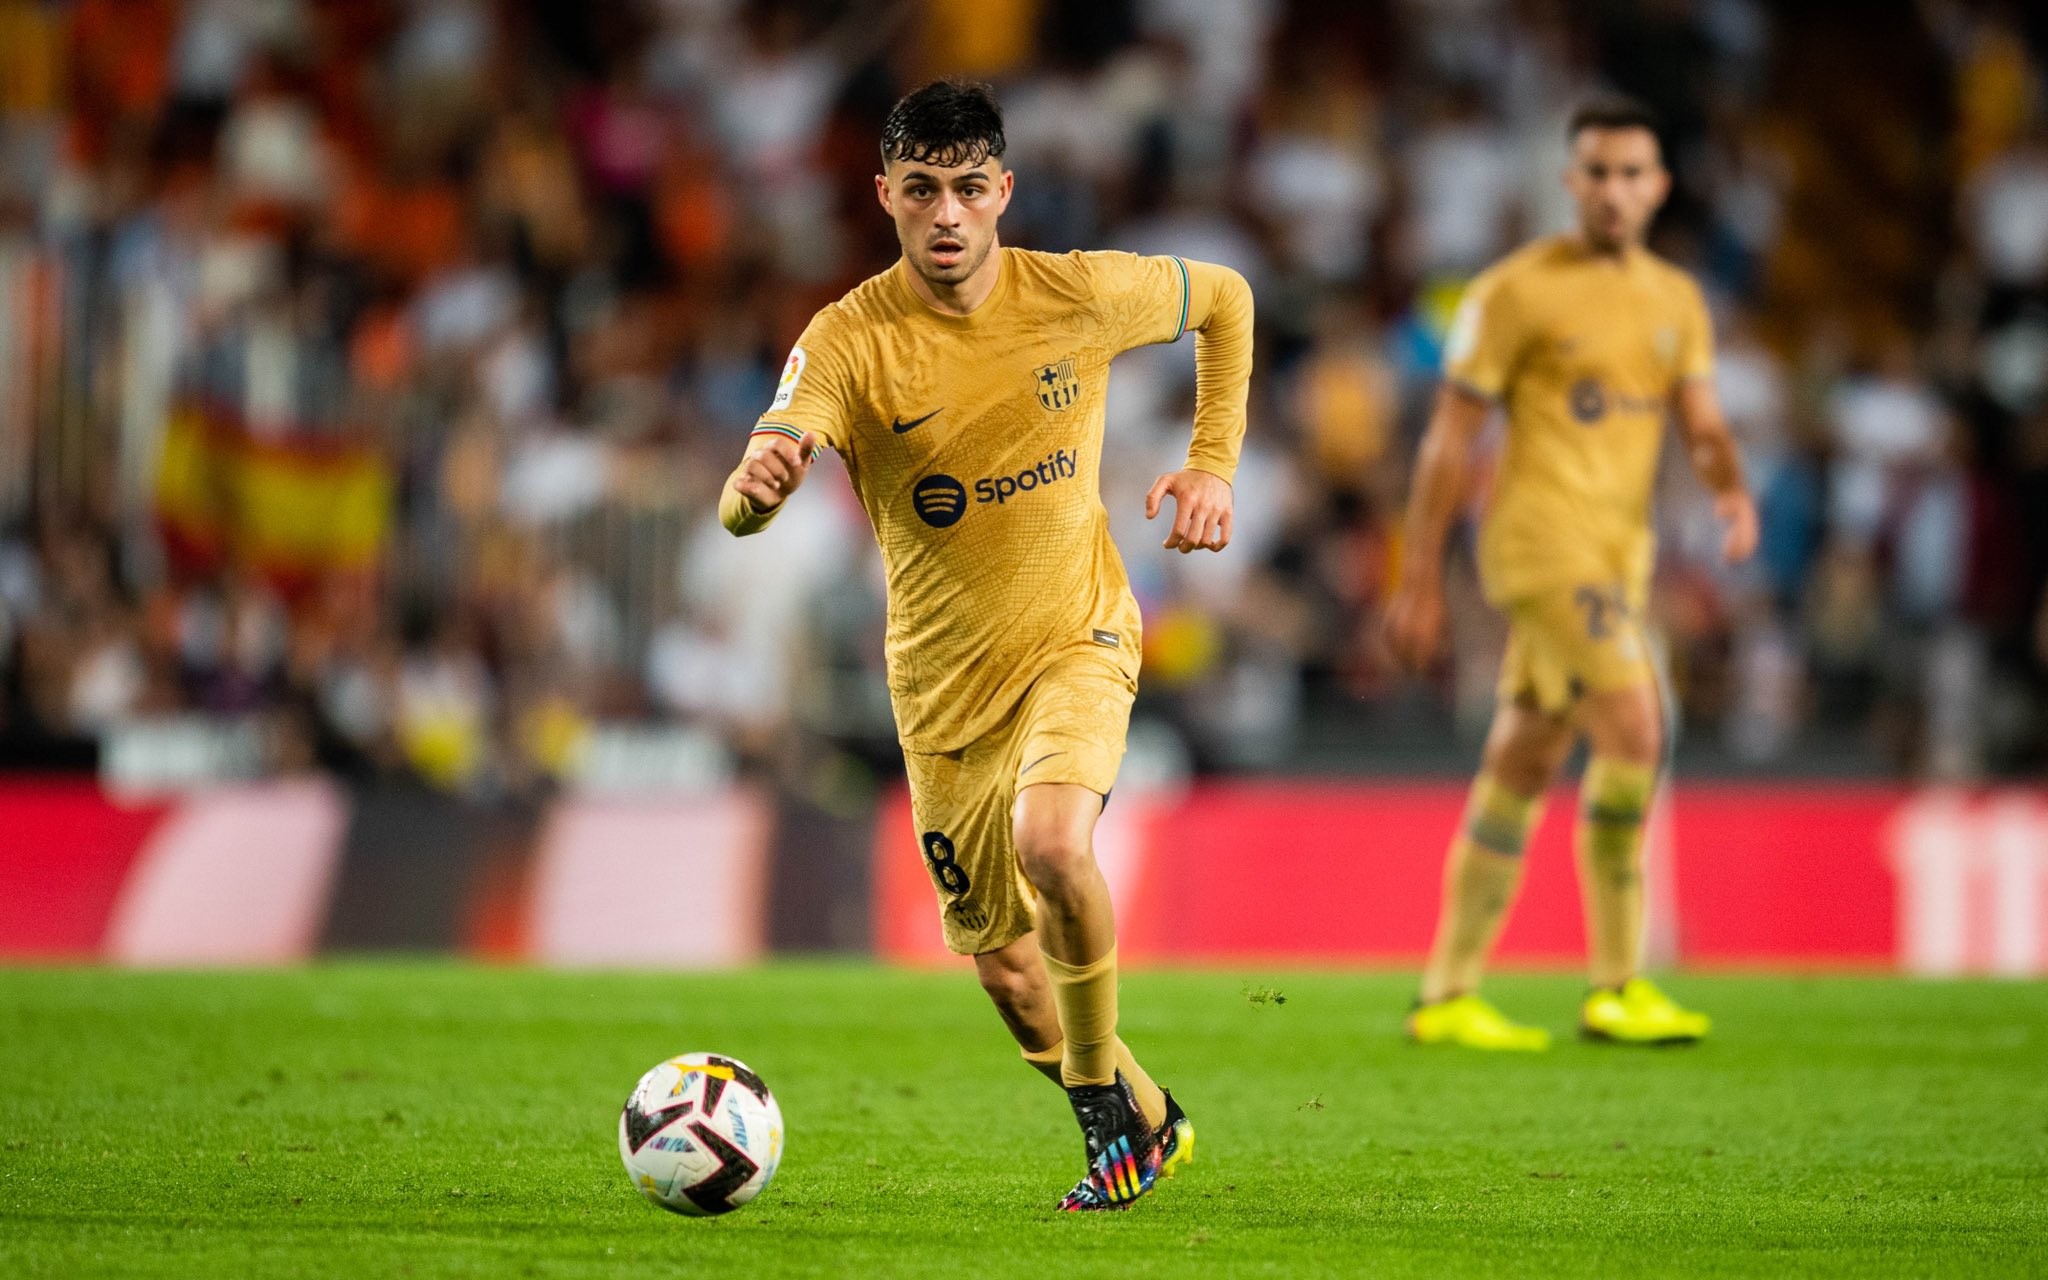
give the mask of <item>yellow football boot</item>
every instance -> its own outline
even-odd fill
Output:
[[[1427,1045],[1452,1044],[1483,1050],[1533,1052],[1548,1049],[1551,1037],[1546,1029],[1512,1023],[1491,1003],[1473,993],[1414,1007],[1405,1020],[1406,1033],[1414,1042]]]
[[[1712,1022],[1707,1015],[1681,1008],[1646,978],[1633,978],[1618,989],[1606,988],[1590,992],[1581,1007],[1581,1036],[1592,1040],[1631,1045],[1673,1045],[1694,1043],[1708,1034]]]

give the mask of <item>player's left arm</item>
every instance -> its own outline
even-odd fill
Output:
[[[1191,330],[1196,334],[1196,400],[1191,444],[1184,469],[1159,476],[1146,497],[1146,518],[1156,518],[1166,498],[1174,499],[1174,522],[1162,546],[1185,554],[1200,549],[1220,552],[1231,541],[1233,514],[1233,482],[1247,425],[1246,405],[1253,358],[1254,303],[1250,287],[1238,272],[1223,266],[1171,257],[1175,276],[1170,278],[1182,318],[1174,337]]]
[[[1757,511],[1746,484],[1739,449],[1726,423],[1711,376],[1692,376],[1680,381],[1674,396],[1675,415],[1693,471],[1714,496],[1715,513],[1725,526],[1723,556],[1731,564],[1747,560],[1756,550],[1759,534]]]

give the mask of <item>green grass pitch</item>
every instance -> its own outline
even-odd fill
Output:
[[[561,974],[426,963],[344,963],[269,974],[151,974],[66,970],[0,971],[0,1276],[1000,1276],[1596,1274],[2037,1275],[2048,1273],[2048,984],[1682,977],[1671,988],[1717,1016],[1716,1038],[1695,1050],[1629,1051],[1562,1041],[1546,1056],[1509,1058],[1409,1047],[1397,1037],[1409,976],[1245,971],[1134,973],[1123,984],[1126,1039],[1186,1104],[1200,1132],[1195,1165],[1129,1213],[1078,1217],[1050,1209],[1079,1171],[1079,1136],[1059,1094],[1019,1062],[970,977],[814,963],[694,976]],[[791,1136],[779,1179],[749,1208],[718,1220],[683,1220],[648,1205],[628,1186],[614,1147],[617,1109],[640,1072],[665,1055],[695,1048],[743,1057],[778,1091]],[[1579,987],[1569,976],[1506,976],[1492,990],[1508,1010],[1567,1031]]]

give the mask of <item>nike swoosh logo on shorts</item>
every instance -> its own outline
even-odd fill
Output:
[[[944,409],[940,409],[906,422],[899,418],[892,420],[892,431],[897,434],[904,434],[934,417]]]
[[[1064,752],[1057,751],[1043,756],[1027,765],[1021,770],[1019,776],[1028,773],[1039,764],[1060,754],[1064,754]]]

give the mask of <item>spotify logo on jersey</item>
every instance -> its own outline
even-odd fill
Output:
[[[1604,389],[1598,379],[1584,378],[1574,383],[1569,390],[1569,402],[1572,415],[1580,424],[1591,425],[1597,423],[1605,416],[1607,407]]]
[[[959,480],[945,474],[934,474],[918,481],[912,491],[913,506],[919,517],[928,525],[935,528],[948,528],[959,521],[967,508],[967,490]]]
[[[1079,449],[1059,449],[1034,465],[1014,473],[979,479],[973,485],[974,502],[978,505],[993,504],[1001,507],[1013,500],[1079,475]],[[968,507],[967,488],[958,480],[943,473],[922,478],[912,487],[913,508],[926,524],[935,528],[947,528],[959,522]]]

